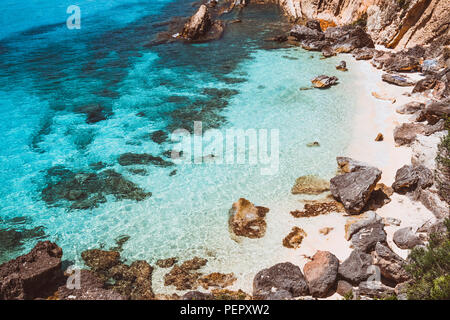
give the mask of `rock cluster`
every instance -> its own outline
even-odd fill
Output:
[[[251,238],[262,238],[265,234],[266,228],[266,224],[265,217],[269,209],[264,207],[255,206],[249,201],[241,197],[238,201],[233,204],[229,212],[230,217],[229,222],[230,231],[236,235]]]

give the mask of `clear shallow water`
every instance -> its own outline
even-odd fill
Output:
[[[229,207],[242,196],[263,207],[292,200],[290,189],[297,176],[314,173],[328,179],[335,173],[335,157],[345,149],[351,134],[345,130],[356,100],[352,95],[355,91],[351,73],[340,73],[334,69],[339,59],[320,60],[319,55],[296,48],[272,49],[275,44],[261,41],[286,26],[275,7],[250,6],[242,15],[243,23],[230,25],[223,39],[206,44],[189,45],[181,43],[153,46],[147,45],[163,27],[156,27],[154,23],[193,13],[189,0],[174,1],[112,1],[104,6],[100,2],[82,1],[82,30],[72,31],[64,29],[65,9],[64,5],[40,7],[35,2],[13,1],[2,14],[2,18],[33,5],[43,18],[31,21],[24,15],[2,33],[0,87],[0,130],[2,137],[0,152],[0,230],[27,230],[41,226],[46,235],[32,233],[17,245],[0,251],[0,263],[29,250],[39,238],[54,240],[63,248],[65,259],[81,264],[79,255],[85,249],[102,246],[113,247],[118,236],[128,235],[132,238],[124,244],[122,256],[131,260],[143,258],[153,263],[156,259],[177,256],[184,259],[197,255],[209,257],[211,265],[219,269],[244,274],[260,266],[254,261],[276,261],[281,239],[271,237],[269,228],[264,246],[258,246],[258,240],[238,244],[230,238],[227,222]],[[145,176],[134,174],[117,163],[117,157],[125,152],[150,153],[156,156],[171,148],[169,143],[157,144],[149,139],[149,134],[160,129],[167,131],[180,127],[191,128],[193,120],[201,120],[205,128],[260,128],[280,130],[280,163],[278,175],[260,175],[260,166],[196,164],[164,168],[149,165]],[[79,210],[50,206],[42,200],[41,192],[46,186],[46,171],[52,167],[62,166],[73,171],[88,170],[90,163],[102,162],[153,195],[144,201],[120,200],[107,196],[107,202],[94,209]],[[299,91],[300,87],[309,86],[311,78],[322,73],[339,76],[341,84],[328,90]],[[93,104],[102,106],[106,120],[90,124],[80,107]],[[237,93],[222,99],[205,92],[205,88],[234,89]],[[306,143],[319,140],[321,148],[307,148]],[[168,175],[176,168],[177,174]]]

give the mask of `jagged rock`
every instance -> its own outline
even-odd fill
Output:
[[[198,284],[198,280],[201,274],[196,272],[192,272],[183,268],[175,264],[171,270],[171,271],[164,276],[164,286],[174,285],[177,290],[191,290],[197,288]]]
[[[407,103],[396,108],[396,112],[402,114],[413,114],[417,112],[422,110],[425,106],[425,104],[420,102],[414,102]]]
[[[312,258],[312,261],[305,264],[303,271],[309,287],[309,291],[313,297],[324,297],[328,295],[334,286],[336,282],[338,271],[339,265],[339,261],[332,253],[325,251],[317,251]]]
[[[346,296],[353,292],[353,286],[348,282],[344,280],[339,280],[337,283],[337,287],[336,292],[342,296]]]
[[[182,30],[180,36],[181,37],[187,40],[197,42],[204,41],[208,41],[220,38],[224,31],[224,24],[220,21],[213,21],[210,14],[207,5],[201,5],[196,13],[187,21]]]
[[[389,296],[394,294],[395,293],[394,289],[385,285],[378,281],[364,281],[359,284],[359,291],[360,295],[365,295],[371,297],[381,298]]]
[[[319,50],[323,53],[322,54],[324,57],[325,58],[331,57],[336,55],[336,53],[332,47],[330,46],[325,41],[320,44],[322,44],[321,49],[317,49]]]
[[[283,295],[287,292],[292,297],[296,297],[308,295],[308,285],[299,267],[287,262],[277,264],[269,268],[262,270],[256,274],[253,283],[253,295],[259,299],[265,299],[270,296],[279,291],[284,291]]]
[[[302,176],[296,179],[295,183],[291,190],[291,194],[319,194],[323,192],[328,191],[330,186],[329,181],[325,180],[313,175],[308,175],[306,176]]]
[[[33,249],[29,253],[0,265],[0,300],[8,300],[44,298],[55,292],[57,287],[63,279],[63,275],[61,265],[62,249],[55,244],[49,241],[42,241],[37,243]]]
[[[412,227],[406,227],[398,230],[394,233],[393,238],[394,243],[400,248],[403,249],[411,249],[418,245],[423,245],[423,242],[419,236],[413,231]]]
[[[372,59],[376,51],[375,49],[364,47],[365,48],[360,48],[353,50],[352,54],[355,59],[358,60],[368,60]]]
[[[368,201],[365,206],[364,209],[371,210],[377,210],[391,201],[390,196],[393,196],[392,195],[394,191],[392,188],[387,186],[382,183],[378,183],[375,187],[370,196]]]
[[[411,80],[407,77],[399,75],[399,74],[386,73],[382,75],[382,80],[388,83],[393,84],[399,86],[414,86],[415,84],[415,82]]]
[[[320,146],[319,142],[315,141],[313,142],[309,143],[308,142],[307,147],[318,147]]]
[[[433,125],[437,123],[442,119],[445,119],[450,116],[450,98],[447,99],[439,101],[433,101],[433,100],[426,104],[426,105],[423,111],[423,115],[428,122],[429,124]]]
[[[359,250],[354,250],[350,255],[339,267],[338,273],[340,277],[356,285],[365,280],[372,274],[370,269],[369,269],[372,264],[372,259],[371,255]]]
[[[354,172],[355,171],[369,167],[371,167],[369,164],[346,157],[336,157],[337,163],[340,171],[344,173]]]
[[[66,284],[59,287],[56,296],[58,300],[125,300],[125,298],[118,293],[111,289],[104,288],[104,283],[92,272],[88,270],[80,270],[80,287],[78,288],[74,287],[69,289]]]
[[[325,32],[325,39],[333,42],[332,48],[334,52],[339,53],[346,53],[353,51],[354,49],[367,47],[370,48],[374,48],[374,44],[370,36],[361,28],[347,25],[348,26],[326,28],[328,29]]]
[[[230,229],[235,235],[239,236],[243,236],[251,238],[259,238],[264,236],[266,229],[266,223],[264,218],[269,209],[263,207],[255,206],[249,201],[241,197],[236,203],[234,203],[229,213],[230,214],[229,223]]]
[[[237,280],[233,273],[226,274],[215,272],[210,274],[203,276],[198,279],[199,285],[200,285],[205,289],[209,289],[209,287],[218,287],[223,288],[231,285]]]
[[[385,140],[384,139],[384,137],[382,133],[378,133],[374,140],[378,142],[381,141]]]
[[[215,300],[252,300],[252,296],[249,295],[243,291],[239,289],[240,290],[235,291],[224,289],[214,289],[210,292],[213,294]]]
[[[189,291],[182,296],[182,300],[213,300],[214,298],[214,296],[210,293],[205,293],[197,291]]]
[[[323,40],[325,37],[324,33],[315,29],[312,29],[306,26],[302,25],[294,25],[291,30],[289,35],[294,37],[299,41],[307,40],[310,41],[314,41]]]
[[[301,244],[303,239],[307,236],[306,232],[302,229],[298,227],[293,227],[291,232],[283,239],[283,246],[290,248],[296,249],[301,246],[299,245]]]
[[[170,258],[164,259],[161,259],[157,260],[156,263],[157,266],[163,268],[167,268],[172,267],[176,262],[177,264],[178,259],[174,257]]]
[[[331,76],[321,75],[311,80],[311,82],[315,88],[318,88],[323,89],[328,88],[333,85],[336,85],[338,82],[338,78],[334,76]]]
[[[344,61],[340,61],[340,62],[336,67],[337,70],[344,71],[348,71],[346,64],[346,62]]]
[[[168,167],[173,165],[173,163],[165,160],[162,158],[158,156],[154,156],[150,154],[146,154],[126,153],[119,156],[118,161],[121,166],[140,165],[147,165],[151,163],[151,164],[162,167]]]
[[[106,251],[98,249],[94,249],[90,250],[82,251],[81,256],[87,266],[91,268],[95,272],[102,272],[107,270],[120,263],[120,253],[115,251]]]
[[[311,29],[316,30],[320,32],[322,32],[322,30],[320,25],[320,21],[316,20],[309,20],[306,22],[306,26]]]
[[[362,228],[351,237],[352,246],[356,249],[366,252],[372,251],[378,241],[379,242],[386,243],[386,233],[384,230],[382,223],[377,223],[375,224],[369,225]]]
[[[416,190],[417,188],[421,189],[425,189],[433,184],[433,172],[429,169],[421,165],[417,166],[409,165],[405,165],[397,170],[394,183],[393,182],[392,188],[398,193],[402,194]]]
[[[313,201],[310,203],[305,203],[303,210],[299,210],[291,211],[290,214],[296,218],[311,217],[326,214],[333,212],[346,212],[342,204],[336,201],[327,201],[323,202],[319,201]]]
[[[384,63],[383,66],[383,70],[390,72],[395,72],[416,71],[420,71],[420,58],[409,55],[402,53],[392,54]]]
[[[382,221],[382,218],[373,211],[368,211],[358,216],[353,217],[348,219],[346,224],[345,227],[345,238],[346,240],[350,240],[353,234],[357,232],[361,229],[367,226],[379,223]]]
[[[382,276],[393,281],[397,283],[406,281],[410,278],[408,274],[403,267],[407,264],[401,257],[396,254],[388,247],[380,243],[376,243],[375,249],[372,253],[373,260],[373,264],[379,267]]]
[[[366,204],[376,184],[381,179],[381,171],[374,167],[369,167],[358,165],[353,171],[336,176],[330,180],[330,190],[333,196],[344,205],[347,212],[351,214],[356,214],[360,212]],[[342,167],[339,163],[340,159],[338,159],[338,165]]]

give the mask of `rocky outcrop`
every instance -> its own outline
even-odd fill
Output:
[[[411,249],[419,245],[423,245],[423,241],[421,239],[418,234],[416,234],[412,228],[413,227],[406,227],[398,230],[394,233],[393,238],[394,243],[400,248],[403,249]]]
[[[393,182],[392,188],[398,193],[405,193],[414,191],[418,188],[421,189],[425,189],[433,184],[433,174],[431,170],[421,165],[417,166],[409,165],[405,165],[397,170],[394,183]]]
[[[62,253],[62,249],[55,244],[49,241],[39,242],[30,252],[15,259],[0,265],[0,300],[7,300],[45,298],[55,292],[58,286],[64,280],[61,261]]]
[[[255,275],[253,282],[253,295],[259,299],[270,299],[275,295],[279,296],[281,295],[289,297],[296,297],[308,295],[308,285],[299,267],[287,262],[277,264],[269,268],[262,270]]]
[[[220,38],[224,31],[224,24],[220,21],[214,21],[211,16],[208,7],[205,5],[201,5],[196,13],[187,21],[182,30],[180,36],[182,38],[194,42],[201,42],[208,41]]]
[[[381,177],[381,171],[377,168],[368,166],[360,163],[352,166],[350,163],[358,163],[351,160],[347,161],[350,172],[339,175],[330,180],[330,189],[333,196],[344,205],[347,212],[351,214],[358,214],[364,207],[369,199],[372,192]],[[340,159],[338,157],[338,165],[341,166],[339,163]]]
[[[415,82],[406,77],[398,74],[388,73],[386,73],[382,75],[382,80],[388,83],[393,84],[399,86],[404,86],[402,87],[410,86],[414,86],[415,84]]]
[[[380,243],[376,243],[375,249],[372,253],[373,260],[373,264],[377,266],[380,270],[382,276],[397,283],[400,283],[409,280],[409,276],[403,267],[406,265],[406,261],[396,254],[387,246]]]
[[[315,88],[323,89],[328,88],[338,83],[338,78],[334,76],[332,76],[320,75],[311,80],[311,82]]]
[[[229,212],[230,215],[229,222],[230,231],[236,235],[251,238],[260,238],[264,236],[266,229],[265,215],[270,210],[267,208],[258,206],[254,206],[251,202],[241,197],[232,207]]]
[[[317,297],[324,297],[328,295],[335,284],[337,277],[339,265],[339,261],[332,253],[325,251],[317,251],[312,258],[312,261],[306,263],[303,269],[304,274],[309,286],[309,290],[312,296]]]
[[[346,224],[345,227],[345,238],[346,240],[350,240],[353,235],[361,229],[370,225],[381,223],[382,219],[382,218],[373,211],[368,211],[358,216],[353,217],[348,219]]]
[[[305,176],[302,176],[296,179],[295,183],[291,190],[291,194],[311,194],[315,195],[329,190],[329,181],[325,180],[313,175],[309,175]]]
[[[339,267],[338,273],[340,277],[348,281],[353,284],[357,285],[361,282],[367,279],[372,273],[370,269],[369,269],[372,264],[372,259],[371,255],[359,250],[354,250],[350,255]]]
[[[354,234],[353,234],[351,238],[352,246],[356,249],[366,252],[370,252],[374,249],[375,245],[379,242],[385,243],[387,236],[382,223],[378,223],[369,225],[360,229]]]

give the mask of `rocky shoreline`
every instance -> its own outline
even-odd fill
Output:
[[[330,191],[332,196],[305,203],[303,210],[292,211],[291,215],[297,219],[320,216],[335,212],[346,215],[345,240],[350,243],[353,250],[345,260],[340,261],[332,252],[317,250],[302,268],[290,262],[278,263],[257,273],[253,280],[253,292],[249,294],[241,290],[227,290],[236,280],[235,275],[216,272],[205,274],[200,271],[207,263],[207,259],[196,257],[179,263],[175,257],[157,261],[157,267],[168,270],[164,277],[164,284],[186,292],[182,295],[161,295],[153,293],[152,284],[153,265],[141,260],[126,263],[121,257],[120,248],[87,250],[80,254],[87,268],[80,271],[80,288],[67,286],[73,277],[69,269],[63,272],[63,250],[49,241],[40,242],[27,254],[0,265],[0,299],[114,300],[179,299],[189,300],[216,299],[291,299],[328,298],[337,293],[345,298],[362,299],[385,298],[395,295],[399,299],[406,299],[405,289],[410,278],[404,267],[407,261],[396,253],[389,243],[385,227],[403,225],[393,233],[393,243],[400,249],[409,250],[425,244],[433,232],[445,232],[444,220],[449,217],[450,171],[439,159],[448,159],[448,150],[438,146],[448,133],[448,118],[450,110],[450,65],[448,47],[442,46],[445,37],[430,35],[432,41],[395,52],[375,46],[381,44],[391,47],[405,42],[404,38],[410,31],[398,26],[413,20],[420,23],[421,17],[412,19],[423,1],[410,1],[407,9],[402,9],[396,15],[394,26],[378,30],[372,25],[347,24],[363,18],[365,11],[367,23],[374,17],[376,9],[353,10],[349,17],[341,7],[339,16],[333,13],[333,1],[325,1],[327,9],[320,11],[305,0],[278,0],[284,11],[296,22],[288,34],[279,36],[270,40],[322,53],[324,58],[343,53],[351,54],[357,60],[368,60],[375,68],[385,71],[381,79],[390,85],[410,88],[409,97],[417,100],[397,107],[396,112],[411,115],[410,121],[398,125],[393,134],[396,145],[412,148],[411,163],[399,168],[389,186],[379,182],[384,172],[373,165],[347,157],[337,157],[338,174],[328,182],[316,177],[299,177],[292,190],[293,194],[322,194]],[[50,203],[66,199],[78,207],[94,206],[104,198],[101,192],[124,198],[123,185],[133,190],[127,197],[135,200],[151,196],[113,171],[108,171],[106,183],[98,185],[97,177],[83,173],[69,173],[67,178],[42,193]],[[271,208],[256,206],[248,200],[242,198],[232,205],[229,222],[230,236],[238,242],[243,237],[252,239],[264,237],[267,230],[266,215]],[[184,41],[197,42],[219,39],[224,30],[224,24],[215,20],[222,6],[215,1],[208,1],[185,23],[177,36]],[[382,218],[376,211],[390,202],[394,193],[422,204],[436,216],[422,225],[407,225],[395,217]],[[292,250],[301,247],[302,241],[309,234],[295,226],[281,243]],[[94,198],[79,194],[62,194],[58,189],[68,189],[64,184],[77,187],[87,184],[92,189],[100,188]],[[321,75],[312,80],[313,87],[325,89],[332,85],[339,85],[336,77]],[[127,154],[120,158],[122,166],[138,161],[134,155]],[[231,2],[230,11],[236,6],[245,7],[247,0]],[[164,163],[154,157],[147,157],[141,161]],[[335,67],[344,72],[348,67],[344,62]],[[319,231],[325,235],[333,231],[333,226]],[[396,99],[385,97],[375,92],[373,96],[380,99]],[[386,13],[378,7],[381,23]],[[387,29],[396,27],[401,29],[394,34]],[[414,34],[409,36],[409,42],[414,43]],[[431,1],[426,8],[440,1]],[[420,80],[413,79],[415,74],[420,75]],[[383,136],[373,138],[382,142]]]

